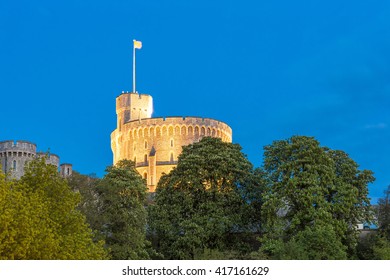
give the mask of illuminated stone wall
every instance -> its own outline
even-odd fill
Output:
[[[176,166],[178,157],[182,150],[182,146],[188,145],[198,141],[205,136],[217,137],[226,142],[232,142],[232,130],[227,124],[210,118],[190,117],[181,117],[151,118],[152,98],[147,95],[141,95],[140,99],[146,101],[141,103],[138,99],[139,94],[129,93],[124,93],[117,98],[117,110],[118,124],[117,129],[112,132],[111,137],[111,146],[114,158],[114,164],[123,159],[127,159],[135,161],[138,172],[147,180],[149,191],[154,192],[160,178],[163,173],[168,173]],[[146,118],[139,118],[139,116],[125,113],[131,117],[125,122],[124,112],[131,110],[140,112],[147,112]],[[139,102],[134,107],[131,102],[133,99]]]

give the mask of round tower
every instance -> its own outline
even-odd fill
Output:
[[[15,141],[9,140],[11,141],[4,141],[0,142],[0,161],[2,168],[3,173],[10,173],[12,177],[18,179],[24,175],[24,168],[27,162],[33,159],[36,155],[36,144],[26,141]]]
[[[58,155],[52,153],[46,152],[38,152],[37,155],[38,157],[46,159],[45,160],[46,164],[50,164],[56,166],[58,169],[59,165],[60,159]]]
[[[208,118],[194,117],[181,117],[151,118],[152,97],[144,94],[140,99],[135,93],[129,94],[121,94],[117,99],[118,128],[111,133],[111,146],[114,158],[114,164],[123,159],[134,160],[137,170],[146,181],[150,191],[154,192],[158,182],[163,173],[169,173],[177,164],[178,157],[182,151],[182,146],[188,145],[198,141],[206,136],[221,138],[225,142],[232,142],[232,130],[227,124],[220,121]],[[123,112],[127,111],[130,117],[123,121]],[[144,116],[141,114],[133,116],[130,112],[145,112]]]

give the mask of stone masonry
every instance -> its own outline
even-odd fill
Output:
[[[177,160],[182,150],[182,146],[188,145],[198,141],[206,136],[217,137],[226,142],[232,142],[232,129],[226,124],[220,121],[208,118],[194,117],[164,117],[152,118],[153,102],[151,95],[132,93],[123,93],[116,98],[117,128],[111,133],[111,146],[113,154],[113,160],[114,164],[123,159],[133,160],[135,162],[137,171],[145,178],[150,192],[154,192],[158,182],[163,173],[169,173],[177,164]]]
[[[0,162],[1,168],[4,173],[9,173],[13,178],[20,179],[24,174],[24,170],[26,163],[27,163],[36,157],[44,157],[47,164],[52,164],[58,168],[59,166],[60,159],[57,155],[50,153],[37,152],[36,149],[37,149],[36,144],[26,141],[4,141],[0,142]],[[67,177],[64,175],[71,175],[72,171],[72,164],[61,164],[61,175],[64,174],[63,177]]]

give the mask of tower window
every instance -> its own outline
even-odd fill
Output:
[[[170,146],[173,147],[174,145],[174,140],[172,138],[170,141]]]
[[[145,149],[147,149],[148,148],[148,144],[146,140],[145,142]]]
[[[174,161],[173,154],[172,152],[170,155],[170,162],[173,162]]]
[[[146,165],[147,161],[147,155],[145,153],[144,158],[144,162]]]
[[[17,166],[16,160],[14,160],[13,163],[13,169],[16,170]]]

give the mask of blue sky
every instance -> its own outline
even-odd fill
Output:
[[[240,144],[254,166],[261,166],[264,146],[295,135],[315,136],[323,146],[346,151],[364,169],[375,171],[376,182],[370,186],[370,196],[376,201],[390,181],[390,17],[390,2],[385,0],[271,1],[186,0],[90,1],[75,0],[59,1],[0,0],[0,91],[1,97],[0,140],[21,139],[35,142],[40,150],[48,150],[59,155],[62,162],[72,162],[75,169],[84,174],[95,173],[102,177],[106,166],[112,164],[110,133],[116,126],[115,97],[132,88],[132,39],[143,41],[143,48],[137,52],[137,91],[153,95],[155,116],[200,116],[214,118],[228,123],[233,128],[233,142]]]

